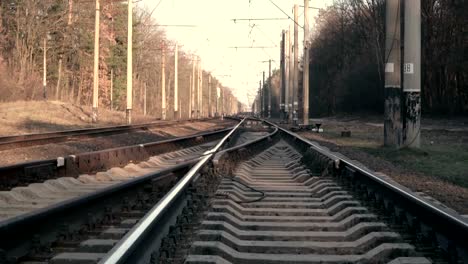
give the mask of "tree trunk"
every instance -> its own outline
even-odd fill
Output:
[[[60,100],[59,95],[61,82],[62,74],[62,58],[60,58],[58,64],[58,78],[56,86],[56,97],[55,95],[56,100]]]

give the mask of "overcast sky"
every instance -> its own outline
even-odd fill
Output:
[[[282,30],[286,30],[293,25],[293,21],[289,20],[261,21],[238,21],[234,23],[233,19],[254,18],[288,18],[280,9],[293,18],[293,5],[296,3],[303,7],[304,1],[295,0],[267,0],[142,0],[139,5],[151,10],[157,6],[153,15],[157,23],[163,25],[192,25],[197,27],[192,28],[184,27],[165,27],[169,39],[176,41],[183,46],[183,50],[201,56],[203,69],[210,72],[220,80],[226,86],[230,87],[236,96],[244,103],[248,103],[248,96],[252,100],[258,88],[262,75],[262,71],[268,71],[268,63],[261,62],[271,59],[276,61],[272,63],[272,69],[279,68],[280,38]],[[333,0],[311,0],[309,6],[318,7],[324,7]],[[314,19],[318,12],[314,9],[310,9],[311,20],[310,25],[314,25]],[[229,47],[241,47],[256,47],[260,46],[268,48],[262,49],[235,49]],[[300,7],[299,25],[304,25],[303,8]],[[299,34],[299,40],[302,45],[303,32],[300,27]],[[273,3],[278,4],[279,9]],[[310,28],[313,34],[313,27]]]

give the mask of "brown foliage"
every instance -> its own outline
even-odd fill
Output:
[[[43,99],[43,87],[42,83],[43,69],[44,39],[47,45],[47,82],[46,91],[47,99],[53,99],[74,102],[78,104],[90,105],[92,100],[95,8],[93,1],[21,0],[0,1],[0,56],[4,61],[0,75],[5,75],[11,78],[0,78],[0,100],[26,100]],[[134,111],[142,113],[144,108],[145,86],[149,114],[160,115],[161,109],[161,44],[164,43],[166,51],[166,78],[167,112],[170,119],[174,108],[174,43],[166,39],[164,31],[155,22],[149,13],[138,8],[134,13],[133,29],[134,33],[133,43],[134,47],[133,91]],[[127,28],[127,7],[125,3],[116,3],[112,1],[101,1],[99,84],[99,107],[111,108],[111,71],[113,75],[113,83],[112,96],[114,109],[125,110],[126,106]],[[189,80],[192,70],[192,55],[179,51],[179,88],[182,101],[188,103]],[[204,112],[208,112],[208,73],[204,73]],[[213,78],[211,95],[215,94],[216,86],[220,83]],[[186,103],[182,105],[183,117],[188,117],[188,108]],[[211,96],[212,105],[216,105],[216,96]]]

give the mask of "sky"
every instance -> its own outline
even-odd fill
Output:
[[[294,22],[288,19],[287,14],[293,19],[293,4],[304,5],[304,0],[141,0],[137,5],[150,11],[154,9],[153,17],[159,25],[189,25],[195,27],[179,27],[171,26],[165,27],[168,38],[179,43],[184,51],[201,56],[202,68],[206,71],[211,72],[223,85],[229,87],[241,102],[250,105],[255,97],[264,70],[268,77],[268,60],[273,60],[272,69],[279,69],[281,32],[292,27]],[[322,8],[331,4],[333,0],[311,0],[309,6]],[[313,27],[318,10],[310,8],[310,18],[311,34],[315,33]],[[260,18],[277,18],[281,20],[249,21],[233,21],[233,19],[257,19]],[[304,25],[303,7],[299,7],[299,25]],[[299,27],[299,36],[300,50],[302,50],[303,32]],[[234,47],[266,47],[264,48],[232,48]]]

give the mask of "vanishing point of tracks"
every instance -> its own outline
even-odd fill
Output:
[[[130,164],[90,174],[78,173],[0,193],[0,207],[11,213],[0,222],[0,263],[108,263],[394,263],[468,263],[468,223],[457,213],[412,192],[383,175],[372,172],[359,164],[270,123],[253,120],[244,120],[231,130],[221,132],[215,137],[207,135],[185,146],[165,154],[151,153]],[[10,194],[10,202],[4,202],[6,193]]]

